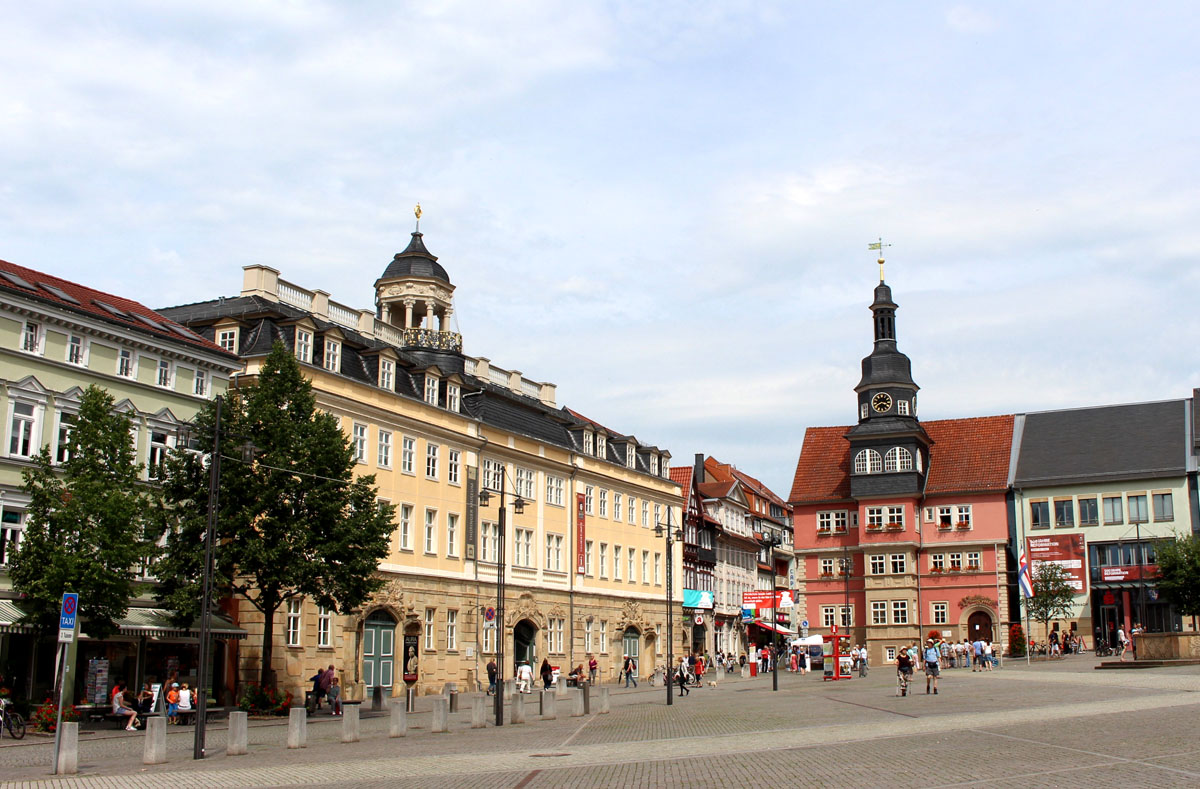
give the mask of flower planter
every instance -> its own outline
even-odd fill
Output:
[[[960,522],[955,526],[959,530],[968,530],[971,528],[971,524],[968,522]]]

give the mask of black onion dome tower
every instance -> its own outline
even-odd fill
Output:
[[[895,312],[898,306],[893,300],[891,290],[883,278],[883,257],[878,260],[880,267],[880,280],[874,291],[874,300],[870,308],[873,314],[874,344],[871,354],[861,360],[862,376],[855,390],[857,397],[858,423],[845,434],[851,445],[851,494],[856,497],[916,494],[923,490],[928,465],[930,440],[917,418],[917,385],[912,377],[910,359],[897,348]]]

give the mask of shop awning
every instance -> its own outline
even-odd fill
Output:
[[[158,638],[199,638],[200,621],[198,616],[189,628],[179,627],[171,623],[168,610],[158,608],[130,608],[125,617],[118,621],[118,633],[128,636],[144,636]],[[210,631],[214,637],[226,639],[243,639],[247,637],[247,632],[233,624],[228,618],[212,613],[210,620]]]
[[[28,633],[36,631],[33,627],[18,621],[25,615],[13,600],[0,599],[0,633]]]
[[[785,636],[795,636],[797,632],[781,625],[773,625],[769,623],[760,621],[756,621],[751,623],[766,630]]]

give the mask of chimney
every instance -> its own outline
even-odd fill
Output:
[[[694,484],[698,485],[704,481],[704,457],[703,453],[697,453],[695,455],[693,475]]]

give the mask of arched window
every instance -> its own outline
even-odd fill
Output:
[[[863,449],[856,455],[854,465],[854,472],[857,474],[864,474],[879,473],[882,469],[882,460],[880,455],[877,451],[870,449]]]
[[[884,460],[884,470],[889,472],[900,471],[908,471],[913,469],[913,461],[911,453],[907,449],[900,447],[894,447],[886,453]]]

